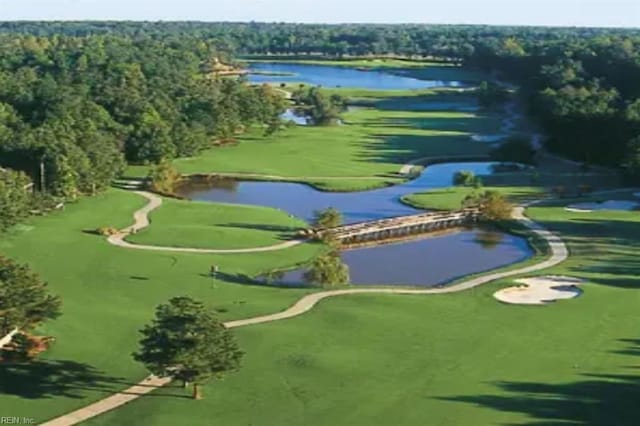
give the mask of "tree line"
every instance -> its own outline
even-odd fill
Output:
[[[218,141],[233,138],[236,133],[253,125],[273,125],[284,108],[282,97],[267,86],[252,87],[241,79],[218,78],[207,69],[218,53],[213,45],[189,36],[160,41],[152,37],[104,36],[71,37],[62,35],[44,36],[0,34],[0,113],[0,165],[22,171],[31,176],[38,188],[68,198],[103,190],[121,173],[126,163],[156,163],[164,159],[195,155]]]
[[[32,181],[39,193],[64,199],[74,199],[83,194],[94,194],[107,188],[115,177],[122,173],[127,163],[155,163],[176,157],[193,156],[214,145],[234,138],[237,133],[253,126],[263,127],[270,131],[278,128],[280,115],[285,107],[285,100],[269,86],[250,86],[243,78],[218,78],[210,67],[221,57],[227,57],[212,44],[191,36],[157,39],[151,36],[103,35],[76,37],[59,34],[41,36],[0,33],[0,131],[0,197],[0,231],[15,223],[30,210],[34,201],[17,189],[27,187],[26,177]]]
[[[164,155],[189,155],[197,152],[214,131],[226,136],[249,118],[241,115],[253,102],[212,103],[225,115],[209,122],[201,117],[210,115],[211,99],[227,99],[250,90],[233,83],[210,85],[209,90],[189,91],[190,83],[201,88],[191,77],[214,51],[227,60],[232,55],[313,55],[338,58],[352,56],[393,56],[452,61],[494,73],[499,77],[519,83],[527,105],[548,136],[547,146],[552,150],[581,161],[615,166],[623,165],[631,177],[640,177],[640,31],[632,29],[515,27],[432,25],[237,23],[166,22],[0,22],[0,33],[10,34],[1,46],[11,47],[0,63],[17,62],[23,65],[11,67],[24,83],[17,92],[11,85],[1,84],[13,93],[12,109],[0,106],[0,121],[11,123],[16,112],[27,122],[49,120],[50,108],[38,108],[31,113],[30,108],[58,91],[46,75],[52,74],[54,82],[60,83],[53,73],[42,73],[53,60],[56,69],[78,67],[82,72],[64,74],[82,82],[94,96],[89,98],[97,104],[79,105],[75,108],[99,116],[107,109],[103,120],[97,120],[95,130],[82,124],[79,138],[98,133],[104,139],[120,131],[119,141],[126,144],[120,151],[131,161],[153,161]],[[74,120],[74,108],[65,107],[71,119],[43,127],[43,136],[57,134]],[[83,56],[60,47],[60,40],[72,40],[88,47]],[[20,44],[43,44],[37,40],[47,40],[48,48],[15,53]],[[75,157],[77,153],[58,148],[49,157]],[[52,175],[64,175],[68,167],[55,163],[50,168]],[[105,71],[105,63],[111,78],[96,80],[96,65]],[[84,177],[84,190],[106,179]],[[174,108],[192,93],[199,93],[186,108]],[[90,160],[111,149],[108,142],[101,141],[102,150],[89,156]],[[24,85],[38,87],[34,94],[24,90]],[[113,159],[109,172],[123,163]],[[489,89],[484,91],[489,99],[497,94]],[[20,69],[35,66],[37,74]],[[95,60],[96,54],[107,60]]]

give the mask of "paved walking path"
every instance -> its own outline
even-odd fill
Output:
[[[245,319],[229,321],[225,323],[226,327],[233,328],[282,320],[298,316],[310,310],[318,303],[324,299],[338,296],[360,294],[396,294],[421,295],[453,293],[473,288],[488,282],[512,276],[530,273],[554,266],[568,258],[568,251],[566,246],[558,236],[524,216],[524,205],[514,208],[513,217],[521,221],[537,235],[548,242],[550,253],[550,257],[538,263],[528,266],[507,271],[490,273],[449,286],[440,288],[418,289],[383,288],[354,288],[324,291],[307,295],[298,300],[295,304],[281,312]],[[118,393],[45,423],[44,426],[71,426],[117,408],[150,392],[170,382],[170,378],[161,378],[151,375],[136,385]],[[136,222],[133,226],[148,225],[147,213],[161,204],[153,194],[139,193],[151,200],[149,204],[135,213]]]
[[[149,201],[145,206],[134,212],[134,224],[121,230],[117,233],[108,237],[108,242],[116,246],[132,249],[157,251],[180,252],[210,254],[230,254],[263,252],[279,250],[302,244],[305,241],[301,239],[296,239],[268,246],[257,247],[241,249],[208,249],[181,247],[161,246],[138,244],[131,243],[126,241],[125,237],[149,226],[150,223],[148,214],[162,205],[162,198],[155,194],[144,191],[133,191],[137,194],[145,198]]]

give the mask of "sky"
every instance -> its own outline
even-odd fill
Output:
[[[318,22],[327,23],[352,22],[482,24],[515,25],[640,27],[640,0],[305,0],[0,0],[0,20],[189,20],[212,21]]]

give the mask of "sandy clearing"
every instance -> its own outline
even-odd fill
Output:
[[[583,283],[583,280],[572,277],[564,276],[539,276],[519,279],[514,281],[522,285],[505,288],[494,293],[494,297],[501,302],[509,304],[538,305],[543,305],[551,303],[557,300],[574,298],[583,293],[577,286]]]

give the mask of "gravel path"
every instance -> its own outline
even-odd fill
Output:
[[[149,201],[144,207],[134,212],[134,224],[121,230],[117,233],[108,237],[108,242],[113,245],[125,248],[143,250],[192,253],[213,254],[230,254],[263,252],[279,250],[302,244],[305,240],[296,239],[268,246],[240,249],[210,249],[179,247],[149,245],[129,243],[125,239],[129,234],[134,233],[149,226],[150,223],[148,214],[162,205],[162,198],[152,193],[141,191],[133,191],[137,194],[145,198]]]
[[[453,293],[473,288],[492,281],[512,276],[534,272],[557,265],[568,257],[568,251],[566,246],[558,236],[524,216],[524,205],[514,208],[513,217],[521,221],[536,234],[547,241],[551,255],[543,261],[532,265],[507,271],[490,273],[449,286],[440,288],[418,289],[372,288],[354,288],[324,291],[307,295],[298,300],[295,304],[283,311],[277,313],[239,320],[229,321],[224,324],[229,328],[240,327],[282,320],[298,316],[310,310],[318,303],[324,299],[337,296],[363,294],[393,294],[424,295]],[[170,378],[161,378],[151,375],[136,385],[118,393],[45,423],[44,426],[66,426],[73,425],[117,408],[150,392],[170,382]],[[138,192],[142,195],[151,200],[149,204],[135,213],[136,222],[133,226],[148,225],[147,213],[160,205],[153,194]]]

